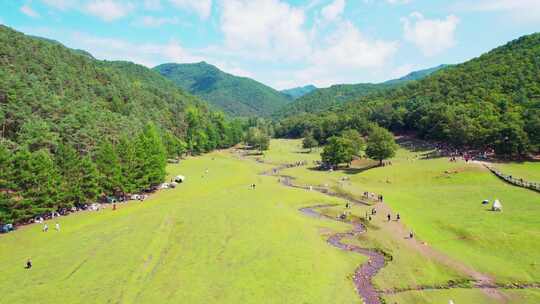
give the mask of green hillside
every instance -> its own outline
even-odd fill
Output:
[[[297,99],[318,89],[316,87],[312,85],[305,85],[307,86],[293,88],[289,89],[281,90],[282,93],[288,96],[293,99]]]
[[[222,113],[211,112],[199,99],[180,90],[171,82],[154,71],[134,63],[98,61],[86,55],[45,39],[30,37],[4,26],[0,26],[0,168],[0,223],[24,220],[36,214],[79,203],[91,202],[103,195],[138,191],[160,183],[164,179],[165,157],[175,157],[185,152],[199,153],[229,146],[238,142],[243,134],[240,122],[226,121]]]
[[[181,88],[195,95],[199,96],[213,105],[227,113],[233,116],[267,116],[291,101],[289,97],[267,86],[249,78],[239,77],[226,73],[211,65],[204,62],[192,64],[175,64],[171,63],[159,65],[153,69],[172,81]]]
[[[498,153],[508,155],[521,155],[539,150],[540,146],[540,33],[522,37],[465,63],[447,67],[442,70],[421,80],[406,84],[390,90],[385,90],[338,105],[331,113],[316,116],[318,123],[313,121],[313,117],[293,117],[281,123],[280,135],[298,135],[305,131],[306,124],[298,123],[307,120],[312,121],[310,129],[318,129],[313,124],[327,125],[338,117],[340,126],[319,133],[327,135],[337,132],[342,128],[361,125],[365,127],[368,121],[374,122],[398,132],[407,131],[414,131],[424,138],[441,141],[454,146],[483,149],[492,148]],[[347,117],[353,119],[347,123]]]
[[[401,78],[392,80],[376,84],[372,83],[350,84],[344,84],[334,85],[328,88],[324,88],[318,89],[301,97],[279,110],[274,114],[278,117],[282,117],[291,116],[302,113],[314,113],[337,108],[344,103],[365,96],[382,92],[405,84],[412,81],[419,80],[437,71],[446,67],[446,65],[442,65],[432,68],[413,72]]]

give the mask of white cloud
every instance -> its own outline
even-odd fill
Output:
[[[66,44],[73,47],[83,49],[88,51],[97,58],[111,60],[126,60],[141,64],[150,67],[166,62],[188,63],[189,62],[201,61],[203,58],[192,54],[191,52],[181,46],[179,42],[172,40],[167,43],[135,43],[120,39],[93,36],[83,33],[71,33]]]
[[[94,0],[87,3],[84,7],[84,11],[89,14],[93,15],[107,22],[110,22],[124,17],[130,13],[134,9],[134,5],[128,2],[120,2],[112,0]]]
[[[209,63],[214,65],[221,70],[227,73],[242,77],[246,77],[253,78],[254,74],[240,67],[234,63],[225,61],[216,60]]]
[[[321,10],[321,16],[327,21],[332,21],[337,19],[343,14],[345,7],[345,0],[334,0],[333,2],[326,6]]]
[[[170,0],[171,3],[177,7],[183,9],[187,9],[195,11],[202,19],[206,19],[211,15],[212,5],[212,0]]]
[[[178,24],[180,20],[176,17],[170,17],[172,18],[164,17],[144,16],[135,24],[137,24],[146,27],[159,27],[163,25],[170,24]]]
[[[230,49],[252,56],[263,58],[270,58],[294,60],[302,57],[310,52],[308,36],[304,28],[305,15],[303,10],[295,8],[284,2],[277,0],[224,0],[222,6],[221,29],[224,35],[226,46]]]
[[[20,9],[21,12],[26,15],[33,18],[37,18],[41,15],[34,10],[27,4],[24,4]]]
[[[329,67],[333,66],[342,67],[364,68],[379,67],[384,65],[390,57],[394,55],[398,48],[398,43],[394,41],[371,40],[363,36],[361,32],[349,21],[342,23],[336,32],[330,36],[326,43],[327,47],[315,51],[312,58],[313,63],[326,65]]]
[[[433,56],[442,52],[452,47],[456,44],[455,39],[455,32],[460,19],[453,15],[446,16],[446,19],[425,19],[423,15],[419,12],[415,12],[406,18],[402,18],[403,27],[405,40],[414,43],[422,52],[425,56]]]
[[[531,21],[540,22],[540,1],[536,0],[481,0],[474,3],[466,2],[468,3],[462,3],[458,6],[467,10],[478,11],[497,11],[510,13],[514,18],[515,20],[524,21]]]
[[[305,68],[290,72],[286,75],[281,76],[281,79],[274,84],[280,88],[285,88],[308,84],[313,84],[320,87],[324,87],[339,83],[356,83],[361,81],[382,79],[381,73],[393,58],[399,47],[399,43],[395,41],[388,41],[368,38],[355,26],[350,22],[344,21],[339,23],[336,29],[328,38],[317,40],[317,46],[306,60],[308,64]]]

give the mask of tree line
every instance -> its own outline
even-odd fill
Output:
[[[248,121],[228,118],[222,113],[211,110],[203,101],[178,89],[174,84],[156,72],[142,66],[128,62],[112,62],[96,60],[86,54],[66,48],[59,43],[27,36],[0,24],[0,224],[23,221],[42,213],[95,201],[101,197],[141,191],[163,182],[167,158],[175,158],[184,154],[200,154],[216,149],[229,147],[242,141]]]
[[[41,148],[35,149],[30,145],[24,145],[13,148],[4,140],[0,141],[0,213],[0,224],[19,222],[44,213],[91,203],[110,195],[119,196],[148,190],[165,181],[167,158],[176,157],[188,151],[188,146],[194,146],[198,144],[188,139],[187,143],[171,136],[169,132],[161,132],[153,123],[148,123],[139,134],[120,136],[116,141],[102,140],[93,151],[82,153],[69,144],[61,143],[55,145],[53,150]],[[237,139],[228,137],[220,146],[230,145]],[[207,145],[204,149],[211,148]]]
[[[319,113],[310,113],[311,108],[306,107],[302,113],[282,120],[276,129],[280,136],[291,137],[301,137],[306,130],[312,130],[314,136],[324,143],[326,139],[349,127],[363,133],[368,122],[373,122],[396,133],[413,132],[422,138],[442,142],[459,149],[493,150],[499,155],[506,157],[521,157],[540,152],[540,33],[522,37],[465,63],[447,67],[419,81],[415,81],[399,87],[372,93],[349,102],[328,101],[333,107],[322,109],[317,109]]]

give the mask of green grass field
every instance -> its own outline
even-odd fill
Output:
[[[266,168],[253,162],[236,160],[225,153],[216,153],[191,159],[169,168],[171,175],[181,173],[187,176],[187,182],[174,190],[163,190],[143,203],[131,203],[116,210],[82,213],[59,219],[63,231],[42,233],[37,225],[25,227],[16,232],[0,236],[0,264],[2,268],[0,287],[1,303],[210,303],[359,303],[350,279],[353,269],[363,261],[362,257],[342,252],[328,246],[319,231],[324,228],[343,229],[343,225],[330,222],[321,222],[301,215],[296,209],[327,199],[318,194],[283,188],[273,177],[261,177],[256,174]],[[28,256],[32,258],[34,266],[31,270],[22,269]],[[254,191],[247,186],[256,182],[257,187]],[[210,170],[208,176],[203,176],[206,168]]]
[[[515,178],[522,178],[527,181],[532,182],[540,183],[540,162],[522,162],[520,163],[513,163],[495,164],[494,166],[504,173],[504,174],[511,175]]]
[[[335,216],[343,210],[344,201],[315,192],[289,188],[279,184],[276,177],[258,175],[274,166],[253,161],[257,156],[242,158],[227,150],[189,159],[168,168],[170,175],[184,174],[188,180],[177,188],[158,192],[145,202],[120,205],[117,211],[86,212],[60,218],[61,230],[43,233],[38,225],[24,227],[13,233],[0,236],[0,303],[341,303],[361,303],[351,279],[356,267],[367,259],[359,255],[341,251],[326,244],[326,236],[332,231],[347,231],[350,226],[336,222],[310,218],[300,213],[298,208],[325,203],[339,203],[338,207],[329,208],[324,211]],[[362,170],[373,163],[364,160],[348,171],[324,172],[301,167],[284,170],[283,174],[295,176],[297,184],[324,185],[355,196],[367,191],[382,193],[393,210],[400,212],[406,225],[437,250],[477,270],[490,274],[500,283],[517,282],[540,283],[540,197],[537,193],[507,185],[482,168],[462,163],[449,163],[446,159],[409,161],[411,153],[401,149],[390,167]],[[393,257],[375,278],[374,283],[381,289],[403,288],[420,285],[442,285],[451,280],[460,281],[467,279],[465,275],[418,252],[382,218],[378,217],[370,224],[368,233],[347,242],[367,247],[382,249]],[[459,289],[405,292],[384,296],[388,303],[448,303],[449,298],[457,303],[491,303],[479,289]],[[263,159],[273,164],[318,160],[320,151],[309,153],[300,148],[300,141],[274,140]],[[536,290],[504,290],[511,303],[540,303],[540,291]],[[501,213],[488,212],[480,203],[486,199],[500,198],[505,210]],[[351,213],[361,216],[370,208],[355,206]],[[24,269],[24,263],[31,256],[34,266],[31,270]],[[257,189],[249,189],[254,182]]]

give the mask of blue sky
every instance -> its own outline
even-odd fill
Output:
[[[133,61],[150,67],[167,62],[184,63],[206,61],[230,73],[253,78],[278,89],[310,84],[323,87],[338,83],[378,82],[401,76],[411,71],[447,63],[463,62],[520,36],[540,30],[540,0],[456,0],[452,1],[434,0],[138,0],[0,0],[0,22],[25,33],[56,39],[69,47],[84,49],[100,59]]]

